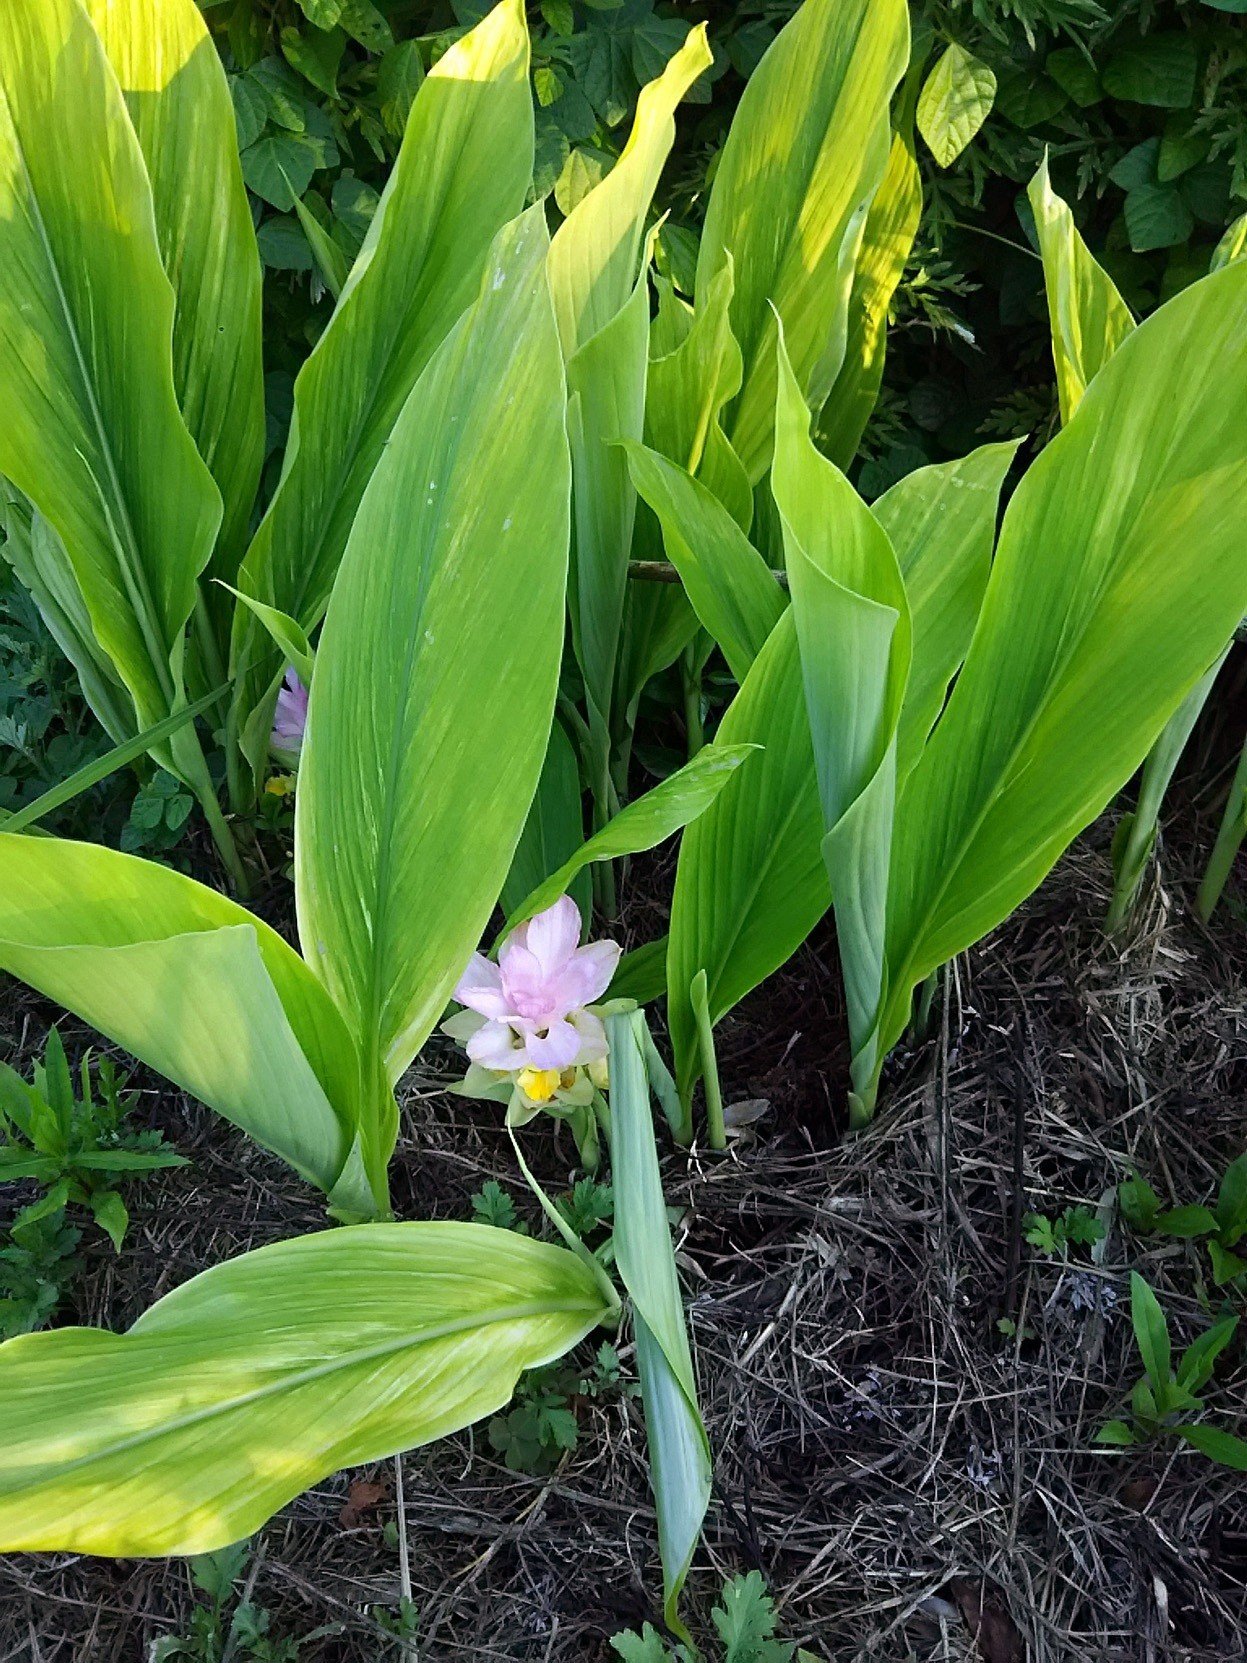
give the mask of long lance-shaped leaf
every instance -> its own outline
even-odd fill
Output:
[[[787,603],[765,563],[693,481],[651,457],[647,480],[637,476],[656,507],[662,506],[669,555],[680,568],[703,619],[744,681],[717,738],[756,741],[766,752],[689,833],[682,851],[673,899],[668,1001],[678,1078],[686,1102],[700,1067],[694,1012],[688,990],[699,967],[707,970],[709,1015],[712,1024],[793,953],[826,910],[830,892],[817,850],[823,827],[801,672],[790,627],[776,626],[756,664],[758,634],[769,617],[783,617]],[[969,643],[987,578],[1001,481],[1015,446],[985,446],[963,460],[916,471],[875,504],[876,515],[895,543],[912,613],[913,661],[898,725],[898,771],[901,778],[912,767]],[[823,651],[818,628],[808,652]]]
[[[1092,379],[1136,326],[1112,279],[1092,256],[1075,225],[1068,205],[1051,189],[1046,155],[1029,188],[1029,200],[1033,211],[1043,265],[1062,421],[1068,423]]]
[[[477,298],[438,351],[412,392],[361,505],[321,636],[311,692],[297,803],[296,884],[300,935],[306,956],[346,1017],[360,1047],[367,1101],[392,1103],[383,1088],[398,1078],[437,1021],[501,891],[535,791],[547,747],[562,646],[570,487],[563,372],[545,270],[548,238],[540,204],[499,232]],[[379,1184],[397,1132],[392,1117],[367,1131],[364,1157]]]
[[[0,966],[68,1008],[115,1042],[241,1127],[328,1193],[343,1173],[353,1139],[358,1066],[346,1028],[329,998],[296,953],[264,923],[223,896],[159,864],[87,844],[0,833]],[[365,1195],[354,1196],[360,1211],[373,1210]]]
[[[642,438],[645,410],[649,316],[648,285],[642,257],[646,215],[675,134],[674,111],[687,89],[711,61],[704,26],[694,30],[660,76],[642,89],[630,138],[615,168],[575,208],[555,233],[550,252],[550,277],[567,371],[574,480],[574,540],[569,597],[573,643],[584,678],[593,748],[592,772],[595,797],[602,806],[609,750],[612,697],[619,651],[636,505],[626,461],[612,441]]]
[[[506,1404],[522,1371],[555,1360],[585,1336],[606,1312],[592,1274],[567,1250],[468,1223],[397,1223],[323,1232],[264,1248],[208,1270],[157,1302],[123,1335],[81,1327],[23,1336],[0,1346],[0,1394],[5,1406],[5,1447],[0,1469],[0,1548],[132,1556],[203,1553],[245,1537],[302,1491],[341,1468],[372,1462],[449,1434]]]
[[[886,334],[889,310],[915,240],[922,208],[921,180],[910,129],[894,134],[885,174],[868,212],[848,306],[848,326],[843,364],[817,422],[820,447],[843,470],[851,464],[880,393],[886,353]]]
[[[720,426],[719,413],[740,388],[743,362],[730,328],[729,308],[734,278],[730,258],[712,282],[700,311],[695,312],[676,296],[670,284],[658,278],[659,308],[650,330],[650,357],[645,406],[645,440],[648,447],[700,479],[738,525],[748,529],[754,508],[749,480]],[[627,596],[619,671],[618,705],[631,725],[639,696],[650,679],[674,662],[696,638],[699,617],[677,585],[631,585]],[[653,514],[641,506],[633,544],[634,556],[658,555],[662,537]],[[640,489],[634,466],[629,463],[633,489]]]
[[[823,828],[792,610],[786,608],[745,678],[716,735],[717,744],[756,744],[763,749],[684,835],[677,867],[667,959],[668,1019],[681,1098],[687,1108],[702,1066],[692,988],[699,971],[706,971],[709,1020],[716,1024],[740,999],[789,959],[826,911],[832,899],[820,850]]]
[[[6,413],[0,428],[0,469],[48,520],[65,550],[97,641],[134,699],[137,727],[152,726],[174,708],[180,684],[183,630],[194,604],[197,576],[209,559],[221,514],[220,497],[178,411],[172,369],[173,292],[163,267],[144,159],[104,49],[78,0],[14,0],[0,11],[0,241],[0,383]]]
[[[1176,708],[1226,644],[1247,607],[1247,568],[1240,533],[1247,506],[1247,432],[1241,389],[1247,385],[1247,264],[1234,264],[1194,285],[1140,326],[1096,375],[1072,421],[1033,465],[1010,503],[979,624],[963,672],[900,803],[888,925],[889,998],[879,1049],[883,1055],[903,1029],[913,988],[938,966],[991,929],[1040,882],[1060,854],[1132,774]]]
[[[664,1578],[664,1614],[668,1628],[685,1636],[678,1614],[678,1602],[709,1502],[712,1475],[710,1446],[700,1412],[655,1144],[648,1077],[642,1048],[643,1013],[607,1018],[611,1060],[612,1173],[616,1202],[614,1243],[617,1267],[631,1298]]]
[[[1139,892],[1156,845],[1160,814],[1164,798],[1191,734],[1203,710],[1228,651],[1228,646],[1178,707],[1151,750],[1141,772],[1135,809],[1123,815],[1116,829],[1113,842],[1114,891],[1104,927],[1110,931],[1117,929],[1128,915]]]
[[[173,345],[174,381],[183,418],[220,491],[225,511],[209,575],[232,577],[241,558],[264,455],[265,430],[261,343],[261,265],[240,165],[233,107],[221,62],[194,0],[85,0],[118,80],[147,166],[162,257],[175,294]],[[205,605],[222,611],[221,600],[208,590]]]
[[[699,301],[730,252],[736,265],[731,324],[744,356],[745,380],[725,427],[752,482],[760,480],[770,463],[774,424],[776,311],[784,327],[791,358],[804,396],[814,410],[823,406],[843,363],[854,269],[865,217],[887,167],[890,136],[887,105],[908,58],[908,15],[903,0],[808,0],[775,40],[749,81],[718,162],[699,253],[695,288]]]
[[[531,177],[533,122],[528,76],[529,46],[523,0],[503,0],[482,22],[447,51],[422,84],[413,105],[399,157],[332,319],[295,383],[295,419],[281,484],[243,565],[240,588],[289,614],[309,632],[321,619],[361,498],[411,390],[455,320],[475,296],[494,234],[521,209]],[[234,727],[257,775],[265,765],[272,709],[284,667],[258,622],[244,612],[235,619],[234,660],[240,679]]]
[[[600,831],[584,843],[524,901],[508,921],[509,930],[554,903],[589,864],[638,854],[653,848],[694,821],[710,807],[736,771],[756,746],[708,744],[691,761],[641,797],[628,804]]]
[[[963,458],[918,469],[905,476],[871,505],[871,513],[887,533],[899,562],[913,623],[913,659],[898,730],[898,781],[904,781],[921,751],[945,701],[949,684],[964,660],[972,638],[989,577],[1002,485],[1019,447],[1017,441],[984,445]]]
[[[1110,931],[1123,923],[1140,888],[1145,869],[1155,847],[1164,797],[1191,733],[1213,689],[1222,660],[1218,661],[1184,700],[1162,732],[1141,770],[1135,809],[1122,818],[1113,840],[1114,890],[1105,924]],[[1242,834],[1234,834],[1236,779],[1208,871],[1199,891],[1198,909],[1206,920],[1223,885]],[[1216,271],[1247,254],[1247,214],[1229,229],[1213,253],[1210,270]]]
[[[835,465],[819,453],[810,436],[810,416],[781,340],[772,489],[780,514],[825,833],[822,847],[835,903],[838,946],[845,982],[856,1084],[860,1072],[870,1079],[874,1060],[869,1050],[885,988],[884,937],[897,779],[898,727],[912,659],[910,610],[900,564],[886,532]]]
[[[704,26],[698,26],[668,63],[662,75],[642,88],[629,141],[612,171],[579,203],[555,233],[550,252],[550,279],[564,354],[568,359],[612,321],[634,292],[650,204],[675,136],[674,111],[691,84],[712,63]]]
[[[666,555],[679,572],[683,587],[700,621],[721,648],[733,674],[741,682],[788,603],[770,568],[714,494],[685,470],[646,446],[625,446],[634,483],[661,526]]]

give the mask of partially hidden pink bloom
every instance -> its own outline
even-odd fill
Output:
[[[513,931],[501,947],[496,965],[479,953],[474,954],[455,991],[455,1000],[485,1019],[466,1041],[467,1056],[482,1066],[502,1073],[526,1069],[559,1070],[599,1061],[607,1057],[607,1041],[601,1020],[588,1007],[606,992],[622,953],[620,946],[607,940],[580,947],[581,916],[575,902],[566,896]]]
[[[278,694],[271,743],[274,750],[297,755],[301,749],[306,725],[309,692],[293,668],[287,670],[283,686]]]

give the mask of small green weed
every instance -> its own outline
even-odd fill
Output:
[[[1068,1259],[1071,1248],[1083,1247],[1092,1248],[1105,1238],[1105,1226],[1090,1207],[1084,1205],[1068,1206],[1056,1218],[1037,1213],[1027,1214],[1023,1222],[1025,1238],[1028,1244],[1048,1256]]]
[[[1128,1447],[1168,1438],[1180,1438],[1219,1464],[1247,1472],[1247,1441],[1210,1424],[1191,1422],[1187,1417],[1203,1410],[1204,1400],[1199,1394],[1211,1379],[1216,1361],[1236,1334],[1238,1317],[1225,1317],[1189,1345],[1174,1368],[1167,1319],[1153,1291],[1137,1272],[1131,1272],[1131,1308],[1133,1332],[1145,1373],[1136,1383],[1130,1395],[1131,1420],[1111,1420],[1098,1431],[1096,1442],[1109,1446]]]
[[[712,1609],[712,1619],[720,1641],[722,1663],[794,1663],[819,1663],[815,1654],[775,1638],[776,1619],[773,1602],[757,1569],[744,1576],[738,1575],[725,1582],[721,1602]],[[691,1652],[681,1644],[669,1645],[650,1624],[645,1624],[641,1632],[625,1631],[612,1637],[611,1645],[625,1663],[689,1663]]]
[[[44,1193],[17,1214],[10,1229],[15,1242],[24,1246],[32,1226],[62,1214],[68,1205],[85,1206],[119,1252],[128,1226],[129,1213],[115,1185],[117,1177],[186,1164],[185,1159],[165,1146],[161,1131],[133,1131],[124,1122],[136,1099],[107,1057],[93,1064],[89,1051],[81,1060],[78,1091],[57,1028],[49,1032],[43,1061],[35,1066],[32,1085],[7,1064],[0,1065],[0,1181],[33,1180]]]
[[[1203,1241],[1209,1254],[1214,1283],[1218,1288],[1239,1282],[1247,1273],[1247,1257],[1238,1251],[1247,1238],[1247,1152],[1230,1164],[1222,1178],[1215,1206],[1189,1205],[1165,1210],[1151,1184],[1137,1175],[1118,1186],[1118,1203],[1123,1219],[1140,1234],[1153,1232],[1177,1238]]]

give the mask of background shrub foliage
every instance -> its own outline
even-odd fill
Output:
[[[1055,189],[1073,204],[1080,229],[1138,316],[1203,274],[1223,229],[1247,203],[1247,0],[915,0],[913,49],[924,80],[950,46],[960,49],[980,91],[981,128],[947,167],[919,141],[924,193],[923,227],[898,297],[884,392],[863,448],[862,492],[871,498],[922,461],[962,454],[985,437],[1046,436],[1057,413],[1042,283],[1025,187],[1047,149]],[[348,263],[358,250],[398,147],[409,105],[428,67],[489,8],[484,0],[218,0],[203,6],[230,73],[243,161],[265,263],[270,460],[281,454],[294,374],[331,313],[332,298],[304,227],[311,216]],[[533,192],[566,214],[612,165],[627,136],[639,86],[657,75],[695,22],[707,21],[715,62],[687,98],[657,204],[668,215],[659,239],[659,262],[678,287],[690,288],[706,188],[743,85],[798,0],[665,4],[660,0],[542,0],[529,8],[537,137]]]

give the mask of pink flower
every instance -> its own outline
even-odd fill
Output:
[[[455,990],[455,1000],[485,1019],[467,1039],[466,1050],[472,1061],[497,1072],[517,1072],[524,1069],[561,1070],[602,1060],[607,1056],[606,1034],[599,1018],[586,1008],[606,992],[621,955],[621,947],[607,940],[580,947],[581,917],[575,902],[566,896],[513,931],[501,947],[497,965],[475,953]]]
[[[293,668],[287,670],[283,686],[277,697],[274,724],[271,737],[271,744],[274,750],[297,756],[301,748],[306,724],[309,692]]]

